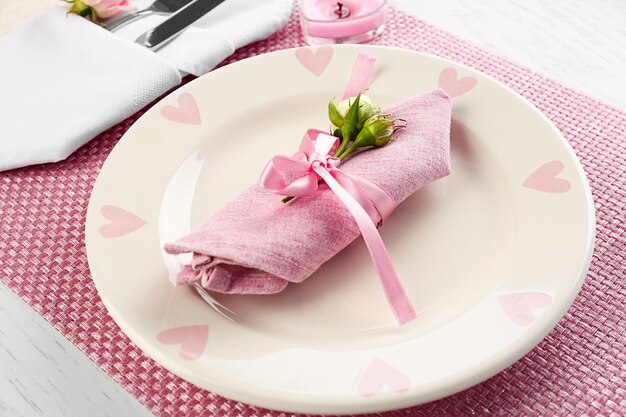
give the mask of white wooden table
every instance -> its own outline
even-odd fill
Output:
[[[394,6],[421,19],[563,83],[622,108],[626,107],[626,3],[622,0],[605,0],[601,2],[578,0],[513,0],[496,2],[488,0],[463,1],[459,0],[390,0]],[[25,303],[0,283],[0,417],[44,416],[48,417],[147,416],[153,415],[121,388]],[[28,18],[55,4],[53,0],[0,0],[0,36],[18,26]]]

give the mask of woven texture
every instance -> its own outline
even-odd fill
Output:
[[[597,217],[597,241],[591,267],[583,289],[563,320],[534,350],[509,368],[485,382],[461,393],[423,406],[381,414],[387,417],[419,417],[489,415],[508,416],[626,416],[626,234],[625,221],[626,189],[626,113],[585,96],[406,15],[393,10],[388,30],[373,43],[407,48],[442,56],[470,66],[503,82],[531,101],[554,122],[574,148],[584,167],[592,187]],[[288,415],[244,405],[204,391],[176,377],[145,356],[120,330],[107,314],[90,277],[84,246],[84,225],[89,195],[100,167],[119,138],[139,116],[140,112],[105,132],[61,163],[26,168],[0,174],[0,278],[104,370],[158,416],[284,417]],[[284,29],[270,38],[239,50],[228,62],[279,49],[303,45],[295,15]]]

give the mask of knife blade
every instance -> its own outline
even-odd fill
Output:
[[[134,41],[152,50],[156,50],[164,45],[175,37],[196,21],[226,0],[195,0],[172,15],[166,20],[154,28],[145,32]]]

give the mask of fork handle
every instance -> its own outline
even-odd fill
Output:
[[[153,10],[145,9],[137,12],[133,14],[129,14],[125,16],[119,17],[121,18],[115,20],[109,24],[106,24],[106,29],[112,32],[121,28],[134,21],[152,13],[153,14],[162,14],[162,13],[151,11]]]

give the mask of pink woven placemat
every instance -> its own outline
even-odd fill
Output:
[[[503,82],[531,101],[553,121],[576,150],[591,184],[597,212],[597,239],[592,264],[583,289],[564,319],[534,350],[512,366],[483,383],[461,393],[423,406],[381,414],[387,417],[498,415],[593,416],[626,416],[626,240],[625,216],[626,196],[626,113],[588,97],[399,12],[392,11],[390,25],[385,34],[373,43],[407,48],[442,56],[470,66]],[[63,162],[20,169],[0,174],[0,278],[5,283],[112,377],[158,416],[250,416],[283,417],[287,414],[247,406],[204,391],[171,374],[143,354],[120,330],[107,313],[91,280],[84,247],[84,224],[89,196],[100,167],[120,137],[140,116],[141,111],[103,133]],[[239,50],[228,62],[275,50],[303,45],[295,15],[284,29],[270,38]]]

